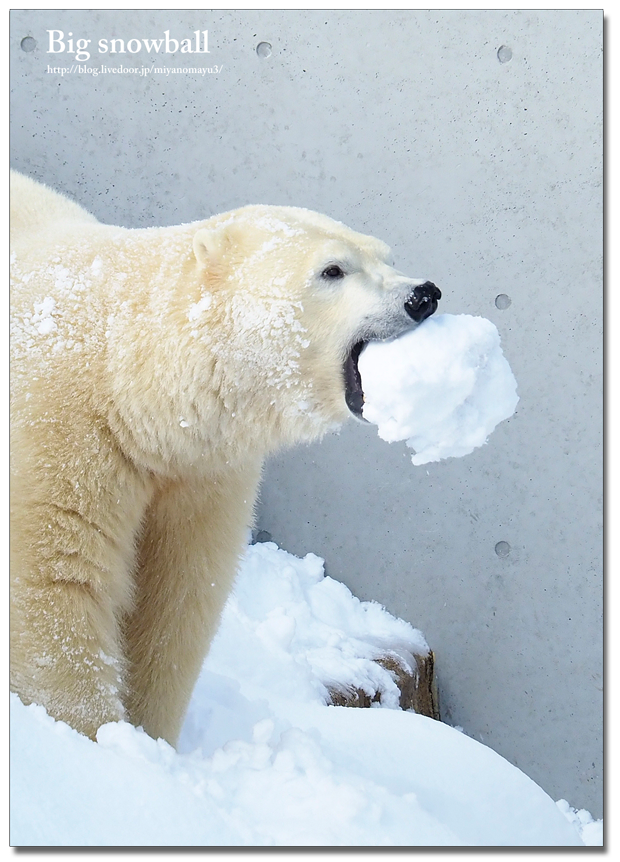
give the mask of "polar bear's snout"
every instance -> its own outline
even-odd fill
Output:
[[[402,310],[403,306],[407,316],[415,324],[420,324],[435,312],[442,294],[434,283],[427,281],[414,287],[409,285],[403,301],[403,294],[401,293],[398,300],[398,321],[392,320],[392,325],[377,327],[372,333],[364,332],[359,340],[354,343],[345,360],[344,368],[345,401],[350,411],[356,418],[366,421],[362,414],[364,399],[363,384],[358,365],[358,359],[368,341],[395,338],[403,332]],[[405,329],[411,328],[412,324],[404,325]]]
[[[441,299],[441,291],[431,281],[426,281],[422,285],[416,286],[411,294],[405,303],[405,309],[407,313],[416,323],[420,323],[429,317],[436,311],[439,299]]]

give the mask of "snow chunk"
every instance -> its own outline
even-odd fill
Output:
[[[101,276],[103,269],[103,262],[98,255],[93,261],[90,268],[91,274],[95,277]]]
[[[192,321],[199,319],[202,313],[210,308],[212,304],[213,298],[210,293],[205,293],[198,302],[191,305],[187,315],[189,320]]]
[[[603,846],[603,820],[595,820],[587,810],[583,809],[577,810],[569,805],[565,799],[559,799],[556,804],[560,810],[571,824],[576,828],[580,835],[583,842],[586,846]]]
[[[391,341],[369,343],[362,352],[358,363],[365,397],[363,416],[378,427],[379,436],[389,442],[406,440],[408,446],[416,451],[411,460],[416,465],[466,455],[484,444],[495,427],[514,413],[518,401],[516,381],[501,349],[499,332],[491,321],[480,317],[444,314],[428,319],[422,325]]]
[[[32,317],[32,322],[36,327],[38,333],[42,335],[50,334],[56,330],[57,326],[52,316],[56,308],[56,304],[54,299],[48,296],[42,302],[34,304],[34,314]]]

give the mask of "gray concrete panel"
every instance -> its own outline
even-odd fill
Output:
[[[368,427],[354,423],[318,444],[284,454],[267,465],[258,523],[289,551],[324,555],[329,574],[342,580],[362,599],[375,599],[423,630],[436,653],[444,718],[508,757],[554,797],[602,814],[602,12],[598,11],[185,11],[17,10],[11,14],[11,165],[73,196],[105,222],[137,226],[185,222],[248,203],[288,204],[316,209],[389,242],[400,270],[433,280],[444,291],[443,312],[481,314],[497,324],[522,397],[515,415],[496,430],[485,447],[466,457],[414,468],[404,444],[387,445]],[[185,38],[209,30],[209,55],[98,54],[98,39]],[[91,57],[80,65],[70,53],[47,54],[49,28],[91,40]],[[223,69],[201,76],[153,71],[191,66]],[[153,69],[145,75],[101,71],[120,66]]]

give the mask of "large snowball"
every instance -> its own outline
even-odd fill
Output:
[[[379,437],[390,442],[405,440],[408,446],[415,450],[412,460],[415,465],[466,455],[485,443],[489,435],[499,423],[513,414],[517,404],[516,381],[501,349],[499,332],[491,321],[480,317],[444,314],[430,318],[418,327],[391,341],[369,343],[362,352],[358,363],[365,397],[363,416],[378,427]]]

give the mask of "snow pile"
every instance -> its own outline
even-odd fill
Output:
[[[379,437],[389,442],[406,440],[408,446],[416,451],[411,460],[415,465],[466,455],[485,443],[489,435],[499,423],[513,415],[517,402],[516,381],[501,349],[498,331],[491,321],[480,317],[444,314],[430,318],[418,327],[391,341],[368,343],[359,357],[358,367],[361,375],[365,401],[362,415],[370,422],[379,426]]]
[[[219,632],[213,642],[205,669],[217,668],[218,672],[241,682],[244,694],[252,699],[265,698],[279,711],[294,703],[327,703],[330,688],[359,688],[369,695],[380,693],[382,704],[398,709],[399,691],[389,672],[372,660],[391,651],[412,670],[415,666],[413,654],[426,655],[429,649],[423,635],[404,621],[393,617],[377,602],[360,602],[342,583],[324,576],[324,560],[310,553],[301,560],[269,543],[249,547],[233,593],[227,602]],[[183,747],[195,746],[200,740],[186,736],[191,723],[204,724],[204,703],[196,704],[201,694],[197,692],[190,707],[181,743]],[[213,739],[210,727],[207,733],[211,746]],[[235,719],[228,715],[225,724]]]
[[[560,799],[557,803],[558,807],[562,812],[574,825],[580,833],[583,843],[588,846],[603,846],[603,820],[595,820],[587,810],[583,809],[577,810],[571,807],[566,800]]]
[[[269,544],[249,547],[234,592],[195,690],[178,751],[125,723],[103,725],[96,744],[48,716],[40,706],[24,707],[15,695],[11,700],[11,844],[21,846],[568,846],[599,843],[600,831],[586,812],[575,812],[566,802],[554,803],[537,785],[493,751],[441,722],[393,708],[354,709],[324,705],[328,688],[335,680],[363,688],[390,688],[387,679],[373,676],[371,656],[394,643],[400,655],[427,648],[421,634],[374,603],[358,602],[344,586],[323,575],[322,561],[311,553],[301,561]]]

